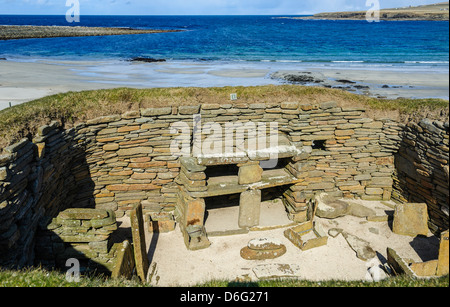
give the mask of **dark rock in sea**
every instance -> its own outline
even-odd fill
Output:
[[[370,89],[370,87],[369,86],[361,85],[355,85],[354,87],[358,89]]]
[[[2,57],[1,59],[0,57],[0,61],[6,61],[7,59]]]
[[[158,59],[142,57],[136,57],[129,60],[131,62],[140,62],[151,63],[160,62],[164,62],[167,60],[163,59]]]
[[[388,85],[383,85],[382,88],[390,88],[390,86]]]
[[[349,80],[343,79],[339,79],[341,80],[335,80],[338,82],[348,84],[355,84],[356,82]]]
[[[347,90],[352,88],[349,86],[334,86],[331,88],[338,89],[342,89]]]
[[[290,83],[301,84],[316,83],[320,83],[324,82],[324,78],[320,78],[323,77],[317,73],[307,72],[277,72],[271,75],[272,80],[273,79],[281,79],[286,81]]]

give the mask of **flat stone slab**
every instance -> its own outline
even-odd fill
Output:
[[[147,275],[149,267],[149,262],[147,256],[147,251],[145,238],[144,223],[142,208],[141,203],[133,208],[130,213],[130,220],[133,243],[134,255],[135,259],[136,271],[142,282],[145,282]]]
[[[58,217],[62,219],[80,220],[103,219],[108,217],[108,212],[105,210],[99,209],[77,208],[72,208],[64,211],[59,214]]]
[[[255,183],[260,181],[262,176],[263,170],[259,165],[260,164],[251,164],[247,165],[244,165],[239,168],[239,172],[238,176],[239,180],[239,184],[250,184]]]
[[[414,237],[418,235],[422,235],[427,236],[429,231],[428,226],[428,211],[426,203],[407,203],[397,205],[394,215],[393,226],[393,232],[396,234],[409,236]]]
[[[301,182],[303,180],[297,178],[291,174],[285,169],[275,169],[264,171],[260,181],[256,183],[240,185],[238,181],[238,176],[229,176],[232,178],[228,178],[228,176],[218,177],[214,181],[208,180],[208,189],[205,191],[191,191],[189,192],[192,197],[200,198],[213,197],[217,196],[241,193],[249,189],[256,190],[260,190],[280,186],[289,185],[293,185]]]
[[[346,215],[348,213],[349,207],[348,203],[338,200],[333,197],[329,196],[325,193],[321,193],[318,198],[317,196],[318,205],[316,213],[317,216],[322,218],[333,219]]]
[[[254,267],[253,271],[258,279],[268,279],[289,278],[297,278],[301,277],[300,271],[301,267],[295,264],[264,264]]]
[[[371,248],[370,243],[354,235],[350,234],[346,232],[342,232],[343,235],[350,247],[356,252],[356,256],[360,259],[364,261],[366,261],[376,257],[376,252]]]

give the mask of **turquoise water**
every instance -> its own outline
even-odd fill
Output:
[[[280,19],[275,16],[81,16],[81,23],[68,24],[63,16],[10,16],[0,15],[0,24],[17,25],[64,25],[87,26],[128,27],[151,29],[171,29],[184,30],[184,32],[120,36],[60,38],[0,41],[0,57],[25,60],[48,58],[55,59],[85,60],[110,59],[128,59],[132,57],[143,56],[169,60],[208,61],[322,63],[382,66],[425,65],[429,67],[448,67],[449,59],[449,33],[448,22],[414,21],[383,21],[379,23],[369,23],[365,21],[332,21]]]

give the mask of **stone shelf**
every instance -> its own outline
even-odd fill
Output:
[[[305,151],[305,148],[299,147],[294,143],[289,141],[286,135],[280,134],[278,137],[277,147],[267,143],[264,148],[255,150],[234,151],[229,154],[223,153],[216,155],[202,155],[196,156],[196,163],[200,166],[229,165],[245,163],[251,161],[266,161],[274,157],[275,154],[277,159],[290,158],[300,155]]]
[[[217,196],[241,193],[249,189],[260,190],[280,186],[299,183],[302,179],[298,179],[285,169],[274,169],[270,170],[266,170],[263,172],[261,181],[253,184],[239,185],[238,180],[238,176],[218,176],[210,178],[207,182],[207,190],[199,192],[190,192],[191,196],[200,198],[213,197]]]

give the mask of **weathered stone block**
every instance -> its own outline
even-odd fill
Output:
[[[370,243],[354,235],[348,233],[344,231],[342,233],[347,242],[352,249],[356,252],[356,256],[360,259],[364,261],[366,261],[376,257],[376,252],[371,248]]]
[[[350,136],[355,134],[355,130],[350,129],[347,129],[343,130],[336,130],[335,133],[336,136]]]
[[[9,153],[5,154],[0,154],[0,166],[3,166],[9,163],[10,163],[11,159],[12,159],[13,155]]]
[[[436,275],[441,276],[449,274],[449,229],[441,234],[441,239],[440,244],[438,262]]]
[[[373,177],[371,181],[370,182],[369,187],[380,187],[391,188],[393,184],[393,179],[390,177]]]
[[[104,135],[115,134],[117,132],[117,128],[107,128],[103,129],[99,131],[98,131],[97,135],[99,136]]]
[[[109,235],[102,235],[90,233],[77,233],[79,234],[67,235],[63,234],[59,235],[59,240],[60,238],[63,242],[70,243],[84,243],[102,241],[109,239]]]
[[[181,106],[178,108],[179,114],[184,115],[191,115],[198,114],[200,110],[200,106]]]
[[[124,113],[121,116],[122,119],[132,119],[140,117],[140,111],[128,111]]]
[[[0,167],[0,181],[6,181],[8,177],[8,169],[5,167]]]
[[[261,194],[261,190],[249,190],[242,193],[240,197],[239,224],[239,228],[244,228],[258,226],[260,221]]]
[[[105,210],[98,209],[76,208],[72,208],[66,210],[62,212],[58,215],[58,218],[63,219],[69,219],[74,220],[78,219],[81,220],[102,219],[108,217],[108,212]]]
[[[206,166],[200,165],[196,163],[196,159],[195,158],[187,157],[183,157],[179,159],[182,167],[183,167],[190,172],[203,172],[206,170]]]
[[[356,175],[354,178],[355,181],[367,181],[372,179],[372,176],[369,174],[359,174],[361,175]]]
[[[7,154],[11,154],[18,153],[19,156],[24,153],[20,152],[26,147],[28,147],[32,144],[27,138],[23,138],[18,142],[9,146],[4,148],[3,151]]]
[[[239,169],[238,178],[239,184],[243,185],[244,184],[250,184],[255,183],[261,181],[263,170],[260,166],[259,164],[248,164],[246,165],[242,165]]]
[[[153,152],[153,148],[151,147],[136,147],[134,148],[121,149],[116,152],[120,156],[131,156],[145,154],[150,154]]]
[[[283,109],[294,110],[298,109],[299,105],[299,103],[297,102],[285,102],[281,103],[281,105],[282,110]]]
[[[382,195],[384,191],[382,188],[366,188],[366,194],[371,195]]]
[[[410,266],[411,270],[418,276],[423,277],[428,277],[435,276],[436,274],[437,266],[438,262],[437,260],[433,260],[431,261],[416,263],[412,263]]]
[[[159,213],[151,213],[146,216],[148,220],[148,232],[164,233],[172,231],[175,229],[175,220],[172,213],[166,212],[163,212]]]
[[[191,199],[193,200],[188,200],[186,204],[185,219],[185,226],[199,226],[204,225],[204,221],[205,211],[206,207],[204,199]]]
[[[150,108],[141,110],[141,115],[145,117],[155,116],[168,115],[172,114],[172,108],[170,107],[166,107],[162,108]]]
[[[396,275],[400,275],[405,274],[408,276],[413,277],[413,278],[418,276],[415,273],[410,267],[408,263],[398,255],[396,251],[391,248],[387,248],[387,262],[391,269],[395,276]]]
[[[149,267],[149,261],[147,255],[146,241],[145,240],[144,223],[142,209],[142,205],[140,204],[133,208],[130,213],[130,218],[132,234],[135,260],[136,268],[137,273],[143,283],[146,281],[147,274]]]
[[[249,107],[251,109],[264,109],[266,108],[266,104],[264,103],[252,103],[254,104],[250,104]]]
[[[119,133],[130,132],[140,130],[140,126],[139,125],[137,126],[132,126],[126,125],[128,126],[124,126],[117,129],[118,134]]]
[[[383,122],[377,121],[373,121],[375,122],[365,123],[363,124],[363,128],[374,129],[382,129],[383,127]]]
[[[119,144],[115,143],[111,143],[113,144],[107,144],[103,146],[103,150],[106,151],[115,151],[119,149]]]
[[[308,185],[308,189],[315,190],[325,190],[332,189],[336,187],[334,182],[320,182],[318,183],[311,183]]]
[[[132,246],[126,239],[123,243],[117,245],[117,254],[115,263],[111,276],[114,279],[122,277],[126,279],[131,279],[134,271],[135,264]]]
[[[349,207],[348,203],[339,200],[333,197],[331,197],[324,193],[321,193],[316,199],[318,203],[316,214],[317,216],[322,218],[333,219],[346,215],[349,211]]]
[[[116,217],[113,211],[109,211],[108,209],[108,217],[101,219],[92,219],[90,222],[91,226],[94,228],[100,228],[102,227],[111,225],[116,223]]]
[[[203,110],[216,110],[220,109],[220,104],[202,104],[202,106],[201,106]]]
[[[398,204],[395,211],[394,215],[393,226],[393,232],[397,234],[402,235],[410,236],[414,237],[418,235],[428,235],[428,218],[427,205],[424,203],[418,203],[414,204],[410,203],[404,204]]]

